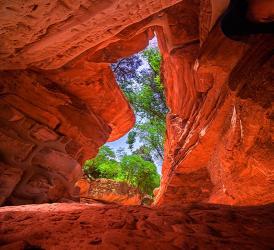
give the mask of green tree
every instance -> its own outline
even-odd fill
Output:
[[[121,173],[123,174],[122,179],[127,181],[128,182],[132,185],[138,188],[142,193],[153,195],[153,190],[160,185],[160,177],[157,171],[156,165],[149,161],[145,161],[143,158],[138,155],[127,155],[122,158],[121,163],[121,169],[122,169]]]
[[[84,165],[84,171],[86,175],[90,178],[107,178],[114,179],[118,176],[120,172],[120,168],[119,164],[116,160],[116,156],[114,152],[107,146],[102,146],[99,151],[97,155],[94,159],[87,160]]]
[[[153,163],[154,163],[152,157],[150,153],[150,151],[149,147],[145,146],[146,145],[141,145],[140,147],[133,151],[133,155],[138,155],[144,159],[145,161],[149,161]]]
[[[151,154],[152,154],[163,161],[163,148],[165,129],[165,122],[154,119],[145,122],[137,125],[135,129],[137,132],[140,140],[149,150]]]
[[[132,131],[128,135],[127,142],[132,153],[131,155],[127,155],[123,150],[119,150],[118,155],[120,160],[117,160],[114,152],[108,147],[104,146],[100,149],[98,154],[94,159],[86,161],[84,168],[85,173],[91,178],[108,178],[121,181],[126,181],[137,188],[144,193],[152,195],[153,189],[159,186],[160,182],[160,178],[153,160],[155,158],[163,160],[163,147],[165,131],[165,118],[168,111],[165,103],[164,88],[161,80],[160,73],[161,57],[157,48],[150,48],[141,53],[128,58],[125,58],[112,65],[117,80],[135,111],[137,120],[136,125]],[[141,67],[145,60],[147,63],[148,67]],[[140,145],[137,149],[133,146]]]
[[[141,156],[137,155],[124,155],[120,161],[116,161],[115,154],[108,146],[101,147],[97,156],[93,159],[86,161],[84,166],[84,170],[87,176],[92,179],[97,178],[104,178],[113,179],[119,181],[126,181],[131,185],[138,188],[142,193],[153,195],[153,189],[159,186],[160,181],[160,177],[157,172],[157,168],[152,162],[144,160]]]
[[[136,114],[136,125],[132,131],[128,135],[127,143],[132,151],[134,151],[134,146],[137,141],[142,143],[141,147],[145,145],[147,150],[152,158],[163,160],[163,148],[165,133],[165,118],[168,111],[165,101],[164,91],[164,87],[161,80],[160,75],[161,56],[157,48],[149,48],[139,55],[140,57],[134,55],[134,57],[124,59],[122,64],[118,62],[115,68],[117,70],[116,75],[118,81],[120,85],[134,109]],[[139,64],[133,62],[135,61],[140,63],[140,58],[148,63],[148,67],[141,70],[137,67]],[[131,72],[127,78],[123,72]],[[132,68],[133,65],[136,68]]]

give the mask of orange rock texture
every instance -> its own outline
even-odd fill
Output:
[[[1,203],[15,204],[36,203],[55,201],[63,198],[72,199],[79,199],[79,195],[73,185],[81,177],[83,161],[96,155],[98,148],[110,138],[114,138],[125,132],[134,125],[134,116],[130,107],[116,83],[109,66],[96,65],[93,69],[102,73],[95,79],[90,76],[95,73],[90,69],[86,75],[80,68],[78,74],[87,80],[83,83],[75,81],[67,84],[57,83],[41,73],[33,70],[1,71],[1,92],[2,96],[0,105],[1,127],[0,131],[1,139],[0,146],[2,163],[1,164]],[[74,80],[72,76],[66,79],[64,75],[62,81]],[[113,109],[111,118],[107,113]],[[75,73],[70,71],[68,75]],[[91,84],[94,79],[95,84]]]
[[[273,249],[274,156],[273,131],[273,104],[274,96],[273,73],[273,50],[274,46],[273,25],[274,8],[272,0],[123,0],[50,0],[23,1],[0,1],[0,205],[5,205],[0,210],[0,249],[194,249]],[[64,203],[29,205],[24,204],[80,201],[79,188],[74,184],[82,178],[82,164],[87,159],[95,156],[104,143],[118,139],[133,127],[135,120],[134,113],[115,80],[110,64],[144,49],[156,33],[163,60],[162,75],[169,112],[166,120],[167,126],[161,186],[155,192],[154,208],[96,204]]]
[[[221,28],[221,20],[217,20],[214,27],[212,20],[220,9],[218,1],[195,1],[185,1],[176,8],[171,8],[166,11],[165,26],[156,29],[163,58],[162,70],[165,82],[167,101],[170,111],[167,117],[167,135],[161,187],[157,195],[157,204],[163,204],[179,200],[183,203],[195,201],[214,203],[245,205],[267,204],[274,201],[273,173],[274,169],[273,114],[274,87],[273,82],[273,54],[274,38],[273,34],[259,34],[240,37],[236,41],[223,35]]]
[[[89,203],[91,204],[95,202],[108,203],[113,203],[125,205],[141,205],[142,200],[142,196],[138,189],[131,186],[125,182],[120,182],[110,179],[100,178],[93,180],[88,180],[85,178],[80,179],[82,180],[77,181],[76,186],[80,187],[80,203]]]
[[[132,109],[118,86],[110,67],[110,63],[144,49],[153,35],[152,29],[145,25],[153,14],[180,1],[177,1],[114,1],[69,1],[3,2],[0,7],[0,70],[0,91],[1,95],[0,120],[0,136],[1,173],[0,182],[1,204],[21,204],[50,202],[68,200],[79,200],[79,190],[73,186],[81,177],[81,166],[85,160],[95,156],[99,147],[105,143],[119,138],[133,127],[135,119]]]
[[[162,182],[154,205],[176,202],[203,202],[239,205],[253,205],[271,203],[274,199],[273,172],[274,161],[273,132],[273,34],[256,32],[235,38],[225,36],[222,22],[230,0],[164,0],[90,1],[86,0],[72,1],[37,1],[33,2],[25,1],[4,1],[0,7],[0,94],[0,141],[1,171],[0,204],[17,204],[38,203],[71,200],[79,200],[79,190],[73,186],[81,177],[81,166],[84,160],[95,156],[99,147],[105,143],[119,138],[132,128],[135,120],[133,111],[116,83],[109,63],[143,50],[156,32],[163,59],[162,74],[169,109]],[[257,22],[265,21],[272,12],[270,3],[261,5],[258,1],[247,1],[250,13],[240,13],[243,17],[250,16]],[[268,6],[268,11],[261,13],[263,6]]]
[[[273,222],[269,216],[273,211],[273,206],[269,205],[254,207],[235,207],[222,205],[202,204],[163,207],[154,209],[137,206],[100,205],[74,204],[64,204],[49,204],[3,207],[0,211],[0,220],[1,250],[38,249],[54,249],[58,250],[69,249],[103,249],[107,250],[126,249],[164,250],[193,249],[211,250],[216,249],[247,249],[270,250],[273,246]]]

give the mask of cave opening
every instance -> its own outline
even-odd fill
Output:
[[[122,58],[111,64],[116,81],[130,104],[135,116],[135,124],[133,128],[123,136],[116,140],[107,143],[100,148],[96,157],[85,162],[84,167],[84,171],[87,178],[92,182],[96,183],[93,189],[97,194],[108,193],[110,188],[114,191],[123,193],[130,197],[138,193],[140,194],[141,203],[147,205],[153,203],[154,190],[160,186],[161,170],[164,157],[164,143],[166,127],[166,115],[168,111],[165,98],[164,89],[164,85],[160,74],[161,62],[162,58],[159,49],[156,35],[149,42],[146,48],[130,56]],[[132,204],[140,202],[135,199]],[[128,200],[124,202],[128,205]]]
[[[0,234],[0,249],[147,249],[151,250],[206,249],[273,249],[274,174],[273,125],[274,114],[273,55],[274,36],[256,27],[271,27],[273,23],[274,0],[185,0],[141,1],[137,0],[73,1],[36,1],[35,6],[28,1],[1,1],[0,14],[0,163]],[[166,118],[165,156],[160,187],[151,206],[130,206],[138,204],[150,205],[151,199],[139,196],[123,182],[113,180],[118,186],[111,186],[108,178],[96,188],[97,179],[82,185],[79,204],[79,188],[73,185],[82,177],[82,163],[93,156],[91,163],[102,160],[102,154],[96,157],[99,148],[108,141],[105,151],[109,158],[108,164],[102,164],[102,170],[107,169],[115,176],[122,160],[114,156],[111,141],[117,140],[133,127],[134,114],[113,75],[124,65],[130,65],[126,58],[145,48],[154,31],[157,35],[164,63],[161,70],[164,79],[166,98],[169,109]],[[151,104],[148,94],[149,84],[143,92],[138,82],[144,83],[141,72],[145,71],[150,76],[140,51],[142,64],[135,80],[131,77],[120,84],[128,98],[135,100],[141,92],[141,104]],[[140,148],[140,144],[149,145],[137,138],[138,131],[130,136],[132,152]],[[137,122],[141,127],[150,120],[138,109]],[[81,199],[91,190],[96,195],[92,201]],[[127,156],[123,166],[138,162]],[[243,12],[237,3],[247,6],[247,12]],[[156,75],[151,75],[152,83],[158,82]],[[248,17],[252,23],[242,23]],[[115,188],[120,191],[118,195],[112,192]],[[155,159],[159,154],[151,156],[156,166]],[[133,110],[137,102],[132,102]]]

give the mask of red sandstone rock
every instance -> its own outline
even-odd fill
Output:
[[[39,0],[34,3],[24,2],[2,2],[0,12],[0,24],[1,34],[0,38],[1,44],[0,69],[12,69],[25,68],[29,66],[33,66],[45,69],[57,69],[89,49],[94,51],[106,47],[110,43],[120,40],[118,33],[124,31],[127,27],[140,21],[180,1],[181,0],[143,1],[130,0],[124,1],[94,1],[82,0],[70,2],[66,0],[62,1],[54,0]]]
[[[107,140],[112,141],[119,138],[129,131],[134,126],[135,118],[132,109],[121,91],[115,80],[114,75],[109,65],[104,63],[96,63],[84,61],[77,61],[77,63],[54,71],[47,72],[46,75],[54,82],[70,93],[71,93],[85,103],[88,109],[92,110],[96,116],[102,118],[103,121],[106,122],[111,129],[110,135],[108,135]],[[88,127],[91,127],[87,120],[86,122],[81,122]],[[147,37],[143,44],[149,42]],[[102,144],[98,138],[98,145]]]
[[[272,52],[274,41],[273,35],[261,35],[251,36],[243,41],[234,41],[224,36],[218,25],[212,29],[212,22],[200,23],[203,27],[196,42],[203,42],[202,47],[195,46],[194,34],[195,30],[187,33],[187,29],[181,29],[181,25],[173,25],[172,18],[177,15],[178,8],[171,12],[164,29],[157,29],[160,47],[163,55],[163,72],[166,88],[167,101],[171,112],[167,117],[167,137],[165,147],[165,159],[163,165],[163,176],[160,189],[156,198],[156,204],[163,204],[180,200],[183,203],[197,201],[244,205],[265,204],[273,201],[274,193],[273,179],[274,153],[272,134],[273,130],[272,114],[273,110],[273,72],[272,67],[273,59]],[[215,19],[214,0],[211,7],[206,1],[202,1],[203,10],[213,8],[207,13],[200,12],[200,22],[205,20],[204,15],[211,13],[211,20]],[[172,34],[177,37],[182,37],[179,45],[176,40],[168,39]],[[192,27],[196,27],[196,37],[198,35],[197,20],[192,19]],[[174,33],[170,33],[166,26],[172,26]]]
[[[126,205],[141,205],[141,193],[137,189],[132,187],[125,182],[119,182],[109,179],[100,178],[95,180],[91,181],[84,179],[79,180],[76,184],[80,189],[80,201],[84,203],[93,203],[94,201],[98,201],[106,203],[114,203]]]
[[[73,185],[81,176],[81,165],[84,160],[95,156],[99,147],[111,138],[122,136],[133,126],[134,118],[131,108],[114,80],[113,74],[108,66],[97,65],[93,64],[95,72],[102,72],[97,79],[87,74],[87,88],[83,88],[75,80],[72,85],[66,84],[66,88],[62,86],[66,79],[72,80],[70,72],[62,73],[62,80],[53,82],[46,77],[41,72],[27,71],[1,72],[1,93],[3,97],[0,102],[0,112],[1,124],[0,135],[1,139],[0,146],[1,154],[5,163],[18,168],[17,172],[21,172],[19,184],[15,174],[14,183],[3,196],[2,203],[11,195],[6,202],[11,204],[24,203],[37,203],[60,200],[64,197],[71,198],[77,197],[77,192],[73,190]],[[74,67],[74,72],[81,75],[84,71],[78,71]],[[94,83],[88,83],[88,79],[93,79]],[[105,111],[111,111],[111,105],[113,110],[110,114]],[[7,185],[2,181],[1,187]]]
[[[264,23],[269,22],[273,22],[274,6],[274,2],[270,0],[249,0],[249,6],[247,16],[251,21],[256,22],[262,22]]]
[[[235,41],[225,37],[220,28],[220,17],[228,6],[229,0],[160,0],[142,1],[138,0],[118,1],[43,1],[39,0],[32,4],[28,1],[2,1],[0,8],[0,154],[0,204],[19,204],[79,200],[79,191],[74,185],[81,176],[81,165],[85,159],[95,156],[100,146],[125,134],[134,125],[134,114],[119,88],[108,64],[137,52],[146,46],[154,31],[157,33],[160,49],[163,56],[162,72],[169,109],[162,182],[158,190],[155,205],[178,203],[174,206],[153,208],[121,206],[116,205],[50,204],[0,208],[0,249],[205,249],[272,249],[274,245],[273,238],[273,204],[262,206],[254,206],[274,202],[273,169],[274,164],[273,129],[273,34],[242,36]],[[252,0],[247,17],[257,22],[272,14],[261,3],[271,2]],[[185,205],[193,201],[237,205],[242,207],[207,204],[201,205]],[[89,189],[89,185],[82,186],[81,195]]]
[[[162,73],[170,112],[167,117],[167,132],[162,183],[157,195],[156,204],[178,201],[183,203],[197,201],[244,205],[273,203],[273,154],[273,43],[273,34],[258,34],[240,38],[236,41],[226,38],[220,28],[220,17],[229,4],[227,0],[207,0],[121,1],[98,1],[92,2],[83,0],[72,3],[67,1],[39,1],[35,4],[12,2],[4,2],[0,9],[0,68],[7,71],[0,71],[0,84],[0,151],[5,173],[9,178],[0,186],[4,197],[1,202],[15,204],[52,201],[78,198],[73,186],[81,176],[80,166],[85,159],[95,156],[100,146],[125,134],[134,125],[134,114],[115,81],[109,63],[143,49],[154,31],[157,33],[160,49],[163,56]],[[251,6],[253,17],[260,13],[258,8]]]
[[[273,205],[254,207],[238,207],[204,204],[199,204],[175,206],[167,206],[155,209],[136,206],[101,205],[97,204],[93,205],[74,203],[70,204],[49,204],[6,207],[0,208],[0,241],[1,249],[24,249],[28,248],[45,249],[108,249],[161,249],[165,250],[170,249],[249,249],[268,250],[273,247]]]

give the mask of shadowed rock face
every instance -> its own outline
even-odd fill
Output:
[[[163,176],[160,190],[157,195],[157,204],[168,203],[179,200],[183,203],[198,201],[228,204],[248,205],[263,204],[272,202],[274,197],[273,180],[274,153],[273,140],[273,102],[274,98],[273,77],[273,50],[274,38],[273,34],[263,34],[238,37],[236,41],[226,38],[220,28],[219,21],[213,28],[209,13],[214,17],[214,1],[209,5],[207,1],[202,1],[196,11],[201,13],[191,18],[184,13],[193,13],[195,9],[193,4],[167,10],[167,16],[165,25],[157,30],[160,46],[163,56],[163,65],[162,70],[165,81],[167,101],[170,111],[167,117],[167,138],[165,146],[165,158],[163,166]],[[189,30],[181,27],[192,27]]]
[[[273,247],[273,205],[254,207],[234,207],[221,205],[199,204],[176,206],[166,206],[154,209],[137,206],[97,205],[74,204],[52,204],[30,205],[15,207],[4,207],[0,209],[0,219],[2,223],[0,228],[1,242],[0,240],[1,249],[54,249],[58,250],[69,249],[143,249],[160,250],[193,249],[253,249],[268,250]]]
[[[79,199],[79,195],[73,185],[81,176],[81,166],[85,160],[96,155],[98,148],[111,137],[116,137],[125,132],[133,125],[134,119],[133,113],[115,81],[112,72],[108,66],[95,65],[96,72],[102,72],[97,76],[98,82],[92,83],[94,71],[90,70],[84,77],[86,81],[81,83],[82,90],[72,76],[66,80],[65,76],[61,79],[68,84],[58,84],[40,72],[30,70],[4,71],[0,72],[1,84],[0,117],[1,121],[0,132],[1,140],[0,144],[1,158],[1,203],[12,204],[37,203],[50,202],[63,199]],[[111,117],[106,114],[106,110],[111,111],[112,104],[114,110]],[[74,82],[69,84],[69,79]],[[105,104],[101,103],[105,98]],[[119,114],[116,108],[120,108]],[[57,73],[53,76],[57,78]]]
[[[135,118],[130,106],[116,83],[109,65],[119,59],[133,54],[145,48],[156,31],[163,60],[162,73],[169,112],[167,116],[167,128],[162,182],[157,194],[155,205],[176,202],[187,203],[192,201],[244,205],[265,204],[273,201],[273,91],[273,34],[251,34],[237,37],[237,41],[226,37],[221,30],[222,15],[229,5],[229,0],[222,0],[104,1],[66,1],[11,2],[2,2],[0,9],[0,95],[0,166],[1,170],[0,183],[1,204],[18,204],[50,202],[79,199],[78,190],[73,186],[81,177],[81,166],[84,160],[95,156],[99,147],[105,143],[119,138],[132,128]],[[251,15],[256,16],[256,7],[250,5]]]

